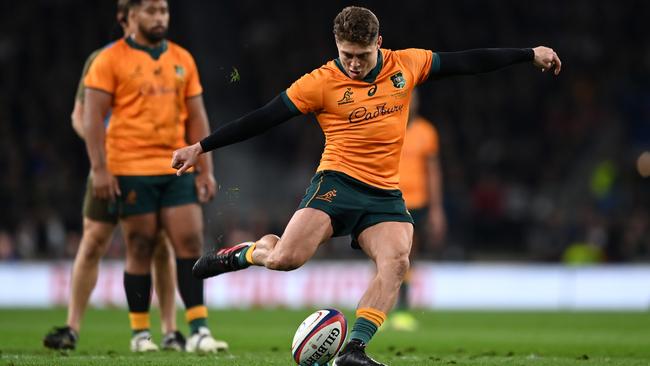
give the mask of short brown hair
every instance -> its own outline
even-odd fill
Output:
[[[373,12],[366,8],[353,6],[350,6],[343,9],[335,18],[333,31],[336,39],[340,41],[347,41],[364,45],[370,45],[377,39],[379,32],[379,21]]]
[[[117,7],[118,23],[123,24],[121,23],[126,23],[131,5],[129,0],[118,0],[117,3]]]

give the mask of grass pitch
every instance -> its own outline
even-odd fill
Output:
[[[498,312],[445,312],[413,311],[420,322],[418,331],[407,333],[384,329],[377,334],[368,348],[368,354],[389,365],[532,365],[547,366],[579,365],[584,366],[605,365],[650,366],[650,313]],[[231,349],[229,353],[208,356],[163,352],[140,355],[130,353],[128,349],[130,334],[126,312],[122,310],[90,310],[86,317],[77,350],[70,352],[55,352],[43,349],[42,338],[52,325],[62,325],[66,310],[13,310],[1,309],[0,314],[0,366],[19,365],[218,365],[293,365],[289,350],[294,331],[311,310],[296,311],[282,310],[223,311],[211,310],[210,325],[216,337],[229,341]],[[152,316],[155,341],[161,340],[156,314]],[[352,311],[347,311],[346,315],[350,323],[354,320]],[[187,327],[183,325],[179,328],[187,335]],[[179,324],[183,318],[179,311]]]

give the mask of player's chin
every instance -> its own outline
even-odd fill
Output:
[[[148,34],[148,38],[153,41],[160,41],[166,37],[167,33],[167,28],[166,28],[162,26],[156,26],[151,29],[147,32]]]

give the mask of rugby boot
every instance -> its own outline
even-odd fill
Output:
[[[355,339],[349,341],[341,351],[332,366],[387,366],[374,360],[365,354],[366,345],[362,341]]]
[[[200,257],[194,265],[192,271],[193,276],[200,279],[204,279],[225,273],[235,271],[249,267],[251,264],[241,264],[240,257],[243,251],[253,244],[252,242],[246,242],[235,246],[209,252]]]

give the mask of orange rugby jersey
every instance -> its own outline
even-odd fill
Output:
[[[427,79],[432,65],[433,53],[427,50],[411,49],[394,51],[382,48],[379,53],[377,65],[364,80],[354,80],[348,77],[338,59],[331,61],[294,82],[286,91],[287,102],[290,106],[294,106],[302,113],[314,113],[325,135],[325,147],[317,171],[330,170],[339,171],[368,184],[383,189],[399,189],[399,161],[408,115],[410,95],[413,88]]]
[[[108,170],[114,175],[155,175],[174,174],[175,170],[170,167],[170,161],[173,151],[187,145],[185,138],[185,127],[188,115],[186,103],[187,98],[200,95],[202,91],[197,69],[191,54],[181,47],[166,40],[159,50],[147,50],[136,44],[129,38],[125,38],[102,50],[91,65],[84,81],[86,87],[110,93],[113,97],[112,112],[106,132],[106,149]]]
[[[417,117],[407,125],[407,127],[403,145],[399,171],[400,171],[400,185],[406,205],[408,209],[414,209],[421,208],[427,205],[429,197],[428,178],[427,172],[428,166],[428,159],[432,156],[437,155],[439,147],[438,136],[437,131],[431,123],[422,117]]]

